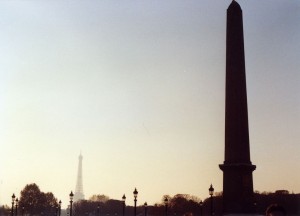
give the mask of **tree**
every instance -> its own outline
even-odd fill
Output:
[[[108,201],[109,199],[109,197],[105,195],[101,194],[97,194],[99,195],[93,195],[88,199],[91,201],[96,202],[100,202],[104,203]]]
[[[164,203],[166,198],[168,201],[169,203],[171,199],[172,199],[170,195],[164,195],[161,200],[161,205],[165,205],[166,204]]]
[[[58,205],[57,200],[54,196],[53,193],[50,192],[44,193],[42,191],[41,196],[41,204],[43,212],[47,214],[54,215],[58,210]]]
[[[6,206],[2,205],[4,206],[0,207],[0,215],[9,215],[10,214],[10,210],[11,210],[9,206],[5,205]]]
[[[54,215],[56,208],[57,204],[57,200],[51,192],[45,193],[43,193],[35,183],[31,184],[27,184],[23,190],[22,189],[19,204],[20,208],[24,208],[24,213],[28,215],[39,215],[43,212],[43,215]]]
[[[115,215],[122,215],[123,205],[123,201],[119,200],[109,199],[107,196],[103,195],[93,195],[90,199],[86,200],[82,200],[76,201],[73,205],[73,210],[75,215],[88,216],[94,215],[98,216],[98,214],[103,215],[108,215],[106,214]],[[129,206],[126,206],[126,212],[128,213],[133,211],[133,207]],[[137,212],[143,212],[143,209],[138,207]]]
[[[89,214],[89,213],[97,208],[97,206],[96,202],[94,202],[87,200],[80,200],[78,201],[73,204],[73,208],[75,213],[75,215],[84,215]]]
[[[149,215],[165,215],[165,205],[164,201],[166,197],[168,200],[168,214],[171,215],[198,215],[200,211],[200,206],[199,204],[200,200],[198,197],[187,194],[178,194],[172,197],[168,195],[163,195],[161,203],[149,208]]]

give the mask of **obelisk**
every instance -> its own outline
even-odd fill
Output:
[[[241,215],[254,213],[253,188],[253,181],[252,172],[255,170],[256,166],[251,164],[250,157],[249,132],[248,125],[247,95],[246,86],[245,61],[244,48],[243,26],[242,11],[240,6],[237,2],[233,0],[227,10],[226,54],[226,77],[225,122],[225,159],[224,164],[220,165],[220,168],[223,172],[223,215]]]

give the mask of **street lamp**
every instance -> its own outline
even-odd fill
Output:
[[[209,193],[211,201],[211,216],[213,215],[213,197],[214,189],[211,183],[209,190]]]
[[[122,197],[122,203],[123,201],[122,205],[123,203],[122,209],[123,207],[123,216],[125,216],[125,204],[126,198],[125,193]]]
[[[97,216],[100,216],[100,204],[98,204],[97,207]]]
[[[55,216],[58,216],[59,210],[59,204],[57,202],[55,205]]]
[[[70,205],[68,205],[66,210],[67,212],[67,216],[70,216]]]
[[[201,199],[199,205],[200,203],[200,216],[204,215],[202,213],[203,201]]]
[[[17,197],[16,199],[16,207],[15,212],[16,216],[18,216],[18,203],[19,201]]]
[[[61,203],[62,203],[60,199],[59,203],[58,216],[61,216]]]
[[[13,213],[14,209],[15,196],[13,193],[12,198],[12,202],[11,215],[12,216],[14,215],[14,211]]]
[[[136,208],[137,198],[138,192],[136,188],[135,189],[133,193],[134,197],[134,216],[136,216]]]
[[[74,195],[72,191],[71,192],[69,195],[70,199],[70,216],[72,216],[72,207],[73,199]]]
[[[165,216],[167,216],[168,210],[168,199],[166,196],[164,200],[165,208]]]
[[[23,205],[21,215],[23,216],[24,214],[24,207]]]
[[[144,203],[145,216],[147,216],[147,202]]]

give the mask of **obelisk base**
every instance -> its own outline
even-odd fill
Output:
[[[252,172],[255,170],[256,166],[249,163],[230,163],[224,162],[224,164],[218,165],[223,172],[223,209],[224,215],[251,215],[255,214],[253,191],[253,187]]]

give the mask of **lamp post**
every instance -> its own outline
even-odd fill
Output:
[[[209,190],[209,193],[211,201],[211,216],[213,216],[213,197],[214,189],[211,183]]]
[[[137,198],[138,192],[136,188],[135,189],[133,193],[134,197],[134,216],[136,216],[136,208]]]
[[[167,216],[168,212],[168,199],[166,196],[164,200],[165,208],[165,216]]]
[[[18,216],[18,202],[19,202],[18,198],[16,198],[16,202],[15,215]]]
[[[58,216],[59,210],[59,204],[57,202],[55,205],[55,216]]]
[[[24,214],[24,207],[23,205],[21,215],[23,216]]]
[[[123,211],[122,209],[123,212],[123,214],[122,212],[123,216],[125,216],[125,204],[126,198],[125,193],[122,197],[122,202],[123,206],[122,207]]]
[[[202,216],[202,209],[203,203],[201,199],[199,203],[200,205],[200,216]]]
[[[254,204],[254,211],[256,215],[257,212],[257,201],[254,201],[253,206]]]
[[[202,211],[203,205],[203,201],[201,199],[199,205],[200,203],[200,216],[204,215],[203,214]]]
[[[70,205],[68,205],[66,210],[67,212],[67,216],[70,216]]]
[[[100,216],[100,204],[98,204],[97,207],[97,216]]]
[[[61,203],[62,203],[60,199],[59,203],[58,216],[61,216]]]
[[[147,207],[147,202],[144,203],[145,216],[147,216],[147,209],[148,205]]]
[[[72,216],[72,207],[73,199],[74,195],[72,191],[71,192],[69,195],[70,199],[70,216]]]
[[[12,205],[11,212],[11,216],[14,216],[14,204],[15,200],[15,196],[13,193],[12,198]]]

